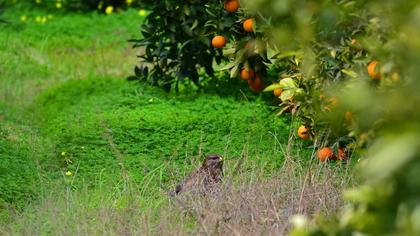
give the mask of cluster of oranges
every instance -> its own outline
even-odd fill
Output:
[[[234,13],[239,9],[240,5],[238,0],[225,0],[224,5],[225,10],[229,13]],[[226,43],[226,40],[224,36],[218,35],[212,39],[212,46],[218,49],[220,49],[224,47]],[[253,32],[253,19],[246,19],[243,23],[243,27],[245,32]]]
[[[316,154],[317,158],[322,162],[331,161],[335,161],[339,160],[342,161],[347,160],[347,156],[343,148],[342,147],[338,148],[337,153],[334,153],[333,149],[329,147],[324,147],[320,149],[319,149]],[[298,135],[302,140],[306,140],[310,138],[310,131],[306,126],[302,125],[298,128]]]
[[[249,86],[250,90],[256,93],[261,92],[265,87],[264,83],[259,73],[255,73],[253,69],[243,68],[240,73],[240,79],[247,81]],[[234,13],[239,10],[240,5],[238,0],[225,0],[224,5],[224,9],[229,13]],[[226,45],[226,41],[225,37],[221,35],[217,35],[212,39],[211,43],[214,48],[221,49]],[[252,33],[254,28],[254,21],[251,17],[243,21],[243,28],[244,32],[248,33]],[[250,42],[245,47],[250,49]]]
[[[264,90],[265,86],[260,74],[253,69],[246,66],[240,70],[240,78],[248,83],[250,90],[256,93]],[[344,148],[338,148],[335,154],[332,148],[328,147],[323,147],[318,150],[317,155],[318,159],[323,162],[330,160],[346,160],[347,158],[343,149]],[[379,67],[379,63],[377,60],[373,60],[368,64],[367,69],[368,74],[373,80],[377,81],[381,80],[382,74]],[[238,0],[224,0],[224,9],[230,14],[237,12],[240,7],[240,4]],[[217,49],[221,49],[226,46],[227,40],[223,35],[216,35],[211,42],[212,46]],[[245,33],[254,33],[254,19],[248,18],[243,21],[243,29]],[[309,129],[303,125],[298,130],[298,136],[303,140],[311,139],[311,133]],[[325,106],[325,110],[331,110],[330,106],[335,106],[337,102],[334,97],[327,100],[329,106]],[[352,112],[345,112],[345,122],[349,125],[352,121]],[[274,96],[279,97],[283,94],[282,89],[278,88],[273,90]],[[245,48],[252,48],[251,43],[247,43]],[[357,44],[357,40],[352,40],[352,45]]]

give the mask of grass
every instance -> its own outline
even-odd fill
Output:
[[[21,15],[36,16],[46,12],[14,10],[5,11],[5,17],[13,23],[0,26],[0,142],[0,230],[0,234],[71,235],[112,234],[188,234],[193,233],[232,234],[285,232],[288,228],[287,217],[293,214],[311,214],[334,211],[341,202],[338,189],[353,183],[346,166],[317,165],[311,162],[313,148],[303,141],[289,143],[290,117],[276,118],[264,99],[218,91],[216,86],[206,93],[186,90],[180,94],[168,94],[159,89],[137,82],[129,82],[124,79],[131,74],[136,61],[135,54],[126,40],[137,36],[139,24],[144,20],[134,10],[108,16],[93,14],[80,15],[76,14],[58,15],[44,25],[34,22],[21,23],[18,19]],[[224,153],[226,178],[218,196],[196,196],[186,195],[176,199],[169,197],[167,192],[191,171],[199,166],[204,154],[209,152]],[[242,167],[237,171],[239,161]]]

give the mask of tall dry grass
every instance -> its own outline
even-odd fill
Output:
[[[71,188],[61,192],[53,191],[38,203],[22,212],[12,213],[7,224],[2,226],[1,234],[8,235],[192,235],[285,235],[290,228],[289,218],[296,214],[311,216],[320,213],[328,215],[335,212],[343,204],[340,195],[343,188],[353,184],[353,177],[348,171],[350,167],[346,164],[338,165],[322,164],[314,161],[310,164],[304,164],[291,157],[287,158],[282,167],[274,173],[268,173],[262,168],[256,167],[249,169],[253,162],[244,154],[243,157],[226,161],[224,181],[217,191],[205,195],[188,193],[177,196],[171,196],[165,186],[159,187],[143,186],[137,185],[128,179],[94,190],[85,189],[71,190]],[[170,190],[176,183],[166,183]],[[198,158],[195,165],[199,165]]]

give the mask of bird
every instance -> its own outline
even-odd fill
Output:
[[[199,169],[192,173],[180,184],[176,186],[175,190],[175,194],[181,194],[181,193],[193,190],[199,190],[200,192],[205,194],[210,192],[222,181],[223,173],[223,157],[219,154],[207,154],[202,165]]]

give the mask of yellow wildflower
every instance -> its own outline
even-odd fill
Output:
[[[20,17],[21,22],[22,21],[23,22],[27,21],[27,16],[23,15]]]
[[[65,156],[66,154],[65,150],[64,152],[63,150],[61,153],[62,156]]]
[[[42,21],[42,17],[40,16],[36,16],[35,21],[39,23]]]
[[[56,5],[57,10],[58,9],[62,8],[62,3],[61,2],[57,2]]]
[[[112,13],[114,9],[113,6],[108,6],[107,8],[106,6],[105,13],[107,14],[111,14]]]
[[[145,16],[146,12],[144,9],[140,9],[138,12],[140,16]]]
[[[126,0],[126,4],[129,6],[132,4],[133,0]]]
[[[68,171],[64,174],[67,176],[72,176],[74,174],[70,171]]]

